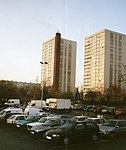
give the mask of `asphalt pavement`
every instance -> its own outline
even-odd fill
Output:
[[[0,150],[126,150],[126,139],[122,139],[108,140],[99,140],[95,142],[91,142],[84,144],[83,143],[77,144],[75,143],[71,145],[65,146],[54,146],[50,145],[46,142],[42,140],[38,140],[34,139],[32,135],[25,131],[26,132],[22,132],[16,129],[17,128],[12,128],[5,125],[0,125]]]

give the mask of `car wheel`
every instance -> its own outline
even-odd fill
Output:
[[[92,140],[95,141],[97,141],[98,140],[98,136],[95,134],[92,135]]]
[[[113,132],[111,132],[109,136],[111,138],[109,139],[114,139],[115,137],[115,133]]]
[[[66,138],[64,138],[64,141],[65,145],[69,144],[69,140],[66,136]]]

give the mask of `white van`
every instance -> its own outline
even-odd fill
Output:
[[[10,99],[4,104],[10,106],[20,105],[20,100],[18,99]]]
[[[43,100],[31,100],[31,102],[29,102],[27,107],[31,107],[42,108],[46,105],[46,102]]]
[[[40,114],[44,111],[42,109],[33,107],[26,107],[24,111],[24,114],[29,115],[35,115]]]
[[[11,115],[16,114],[23,114],[23,110],[20,108],[9,107],[5,109],[4,108],[1,112],[0,110],[0,120],[5,120],[11,116]]]

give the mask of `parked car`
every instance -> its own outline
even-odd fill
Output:
[[[93,122],[97,124],[97,125],[101,125],[108,122],[106,119],[102,118],[88,118],[84,120],[87,122]]]
[[[7,108],[6,108],[1,111],[0,112],[0,121],[2,121],[6,122],[6,121],[11,115],[18,114],[23,114],[23,110],[20,108],[9,107]]]
[[[37,122],[28,123],[27,126],[27,130],[31,130],[31,128],[35,126],[39,126],[46,122],[48,120],[52,118],[52,117],[44,117],[40,118]],[[53,118],[54,118],[55,117],[53,117]]]
[[[126,115],[126,107],[122,107],[115,110],[115,115]]]
[[[59,118],[71,118],[71,116],[66,114],[57,114],[52,117]]]
[[[94,109],[97,107],[94,105],[87,105],[84,109],[84,111],[87,111],[94,112]]]
[[[103,108],[103,106],[96,106],[93,111],[93,112],[97,114],[97,113],[101,113],[101,112]]]
[[[17,121],[16,126],[21,129],[27,129],[27,124],[29,123],[38,121],[38,120],[44,116],[41,115],[35,115],[31,116],[28,116],[25,120],[21,120]]]
[[[116,137],[121,137],[125,136],[126,138],[126,120],[118,119],[110,119],[109,118],[108,123],[102,124],[104,125],[99,126],[101,137],[111,138],[112,139]]]
[[[59,118],[52,118],[54,117],[50,118],[47,120],[46,121],[46,122],[41,125],[36,126],[32,127],[30,131],[31,131],[31,132],[34,136],[43,138],[45,133],[47,133],[45,132],[51,129],[56,128],[60,126],[61,126],[69,120],[67,119],[61,118],[63,119]]]
[[[13,115],[8,118],[7,121],[8,124],[17,124],[15,123],[19,120],[25,120],[28,116],[29,115],[21,114],[16,114],[18,115]]]
[[[73,121],[79,122],[83,122],[84,120],[88,118],[88,116],[74,116],[70,119]]]
[[[61,144],[61,143],[64,144],[75,143],[79,142],[96,141],[98,139],[99,135],[99,129],[98,125],[94,124],[96,123],[88,122],[76,122],[70,121],[66,123],[60,127],[59,128],[47,131],[45,135],[47,140],[51,141],[54,144],[58,144],[56,143]]]

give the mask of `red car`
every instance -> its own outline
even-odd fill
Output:
[[[115,110],[115,115],[126,115],[126,107],[121,107],[123,108],[117,108],[119,109]]]

